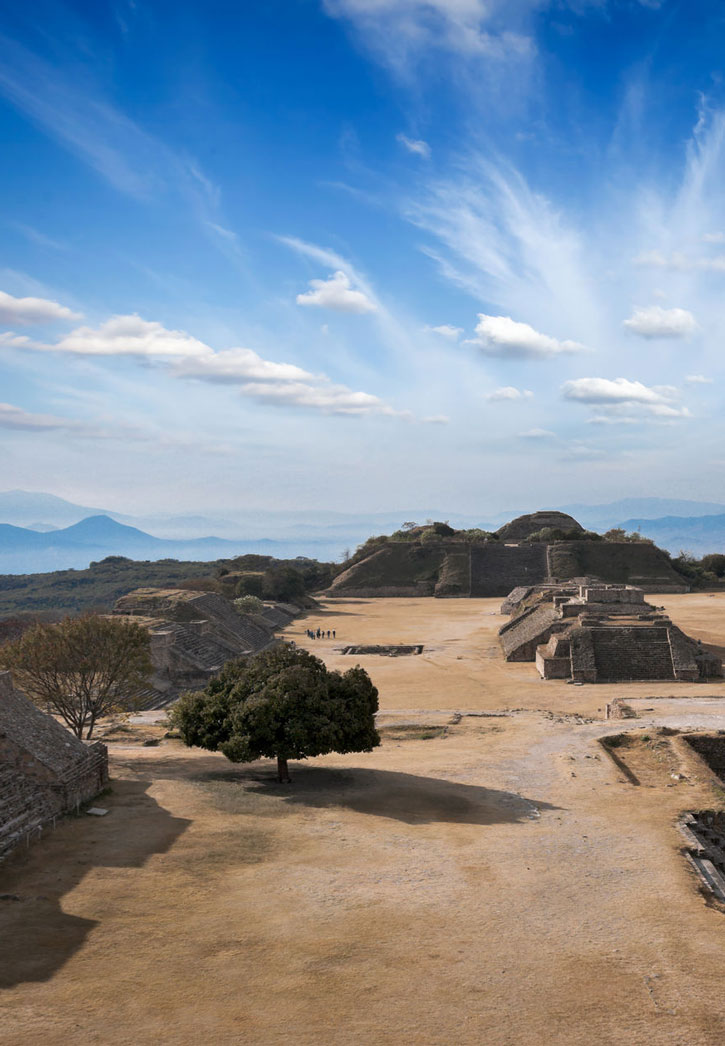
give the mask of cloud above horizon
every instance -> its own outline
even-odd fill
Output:
[[[643,308],[636,308],[630,318],[624,321],[624,327],[630,332],[647,339],[656,338],[680,338],[687,337],[697,330],[697,323],[692,313],[687,310],[679,308],[666,309],[659,306],[651,306]]]
[[[685,407],[677,406],[678,390],[670,386],[648,386],[641,382],[623,378],[609,379],[598,377],[588,377],[566,381],[562,387],[562,394],[564,399],[602,408],[640,408],[651,415],[662,418],[682,418],[691,416],[689,410]]]
[[[353,289],[350,279],[344,271],[337,270],[327,279],[313,279],[309,281],[311,289],[307,292],[298,294],[296,300],[298,305],[324,308],[340,312],[362,314],[376,311],[377,305],[361,290]]]
[[[421,156],[425,159],[429,159],[431,155],[431,150],[430,146],[425,140],[413,139],[402,133],[396,135],[396,140],[409,152],[415,155]]]
[[[317,374],[290,363],[266,360],[251,349],[239,348],[217,351],[185,331],[168,329],[156,321],[147,321],[134,314],[125,316],[113,316],[95,328],[85,326],[77,328],[53,344],[36,342],[21,336],[9,342],[12,346],[47,353],[58,353],[81,357],[134,357],[148,360],[164,366],[170,376],[213,384],[238,386],[241,395],[270,405],[313,409],[321,413],[348,416],[378,415],[413,420],[411,411],[396,409],[377,396],[333,382],[324,374]]]
[[[528,57],[534,50],[533,42],[527,32],[528,16],[542,5],[542,0],[520,0],[513,8],[508,0],[323,0],[324,9],[333,17],[347,19],[363,36],[367,43],[386,63],[399,70],[426,50],[439,50],[467,58],[499,59]]]
[[[448,324],[443,324],[441,325],[424,327],[424,331],[436,334],[445,339],[451,341],[456,341],[463,332],[463,328],[458,327]]]
[[[15,297],[0,290],[0,323],[11,325],[38,325],[60,320],[71,321],[81,319],[82,315],[54,301],[35,297]]]
[[[512,386],[503,386],[486,395],[486,399],[493,402],[500,401],[514,401],[524,399],[532,398],[534,394],[531,390],[521,390]]]
[[[527,359],[548,359],[564,354],[580,353],[586,351],[585,346],[572,340],[560,340],[538,332],[527,323],[519,322],[505,316],[490,316],[479,312],[479,321],[475,328],[476,337],[467,340],[466,344],[476,345],[485,355]]]

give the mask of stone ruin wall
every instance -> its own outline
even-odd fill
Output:
[[[36,708],[13,687],[10,672],[2,672],[0,676],[0,860],[20,844],[39,837],[45,828],[55,823],[56,819],[79,808],[84,803],[96,796],[108,784],[108,762],[106,746],[99,742],[89,745],[83,744],[52,718]]]

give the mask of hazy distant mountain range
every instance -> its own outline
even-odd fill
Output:
[[[305,511],[301,512],[243,510],[232,514],[134,516],[76,504],[44,492],[0,491],[0,573],[13,574],[86,567],[89,562],[117,554],[140,560],[171,558],[182,560],[208,560],[255,552],[287,558],[302,555],[335,561],[373,534],[389,533],[406,520],[448,519],[453,526],[492,529],[532,508],[490,515],[487,520],[433,509],[361,514]],[[600,505],[575,504],[552,506],[570,514],[591,530],[603,531],[615,526],[637,530],[674,554],[683,549],[697,555],[725,550],[725,504],[658,498],[631,498]]]
[[[64,528],[40,531],[8,524],[0,524],[0,574],[38,573],[64,569],[85,569],[90,562],[103,559],[110,555],[119,555],[138,560],[171,559],[205,561],[231,557],[245,553],[257,553],[285,558],[290,554],[287,544],[268,539],[230,541],[215,537],[208,537],[176,541],[157,538],[136,528],[119,523],[105,515],[96,515]],[[308,554],[321,559],[328,558],[332,549],[323,543],[308,542]]]

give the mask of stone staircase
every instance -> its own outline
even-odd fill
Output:
[[[194,609],[199,615],[212,623],[214,631],[223,639],[227,639],[236,645],[241,641],[245,651],[255,652],[263,649],[270,644],[273,638],[269,630],[255,624],[252,620],[237,613],[233,606],[217,596],[201,595],[192,601]]]
[[[197,634],[183,625],[171,622],[164,626],[164,632],[170,633],[174,638],[172,657],[190,661],[197,667],[206,671],[215,671],[221,668],[225,661],[230,659],[231,655],[228,648],[217,643],[209,636]]]
[[[666,626],[616,626],[599,628],[595,627],[591,630],[597,681],[660,680],[671,680],[675,678],[671,651]]]

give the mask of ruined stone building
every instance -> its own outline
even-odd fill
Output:
[[[687,592],[687,583],[674,569],[666,553],[652,544],[644,542],[592,540],[574,518],[562,513],[545,511],[522,516],[501,527],[489,540],[458,540],[455,535],[438,541],[431,534],[411,540],[380,539],[363,558],[357,558],[336,576],[329,589],[329,595],[345,597],[483,597],[504,596],[516,587],[549,584],[590,576],[612,583],[641,585],[651,592]],[[540,533],[548,530],[567,534],[565,539],[540,539]]]
[[[722,660],[682,632],[667,616],[645,601],[642,588],[589,582],[576,587],[543,585],[514,592],[506,600],[501,610],[513,613],[513,618],[499,630],[499,640],[507,661],[533,661],[542,677],[590,683],[647,680],[695,681],[722,676]]]
[[[108,782],[107,751],[103,743],[84,744],[49,715],[42,712],[27,698],[13,687],[11,673],[0,671],[0,859],[20,843],[38,835],[57,818],[97,795]]]
[[[155,671],[150,689],[142,697],[143,707],[162,707],[175,699],[182,691],[203,688],[211,677],[219,671],[227,661],[244,655],[256,653],[278,642],[274,631],[284,627],[300,611],[296,606],[285,604],[265,604],[259,615],[241,615],[227,599],[214,593],[174,589],[141,588],[121,597],[115,605],[114,613],[130,616],[149,631],[151,642],[151,656]]]

